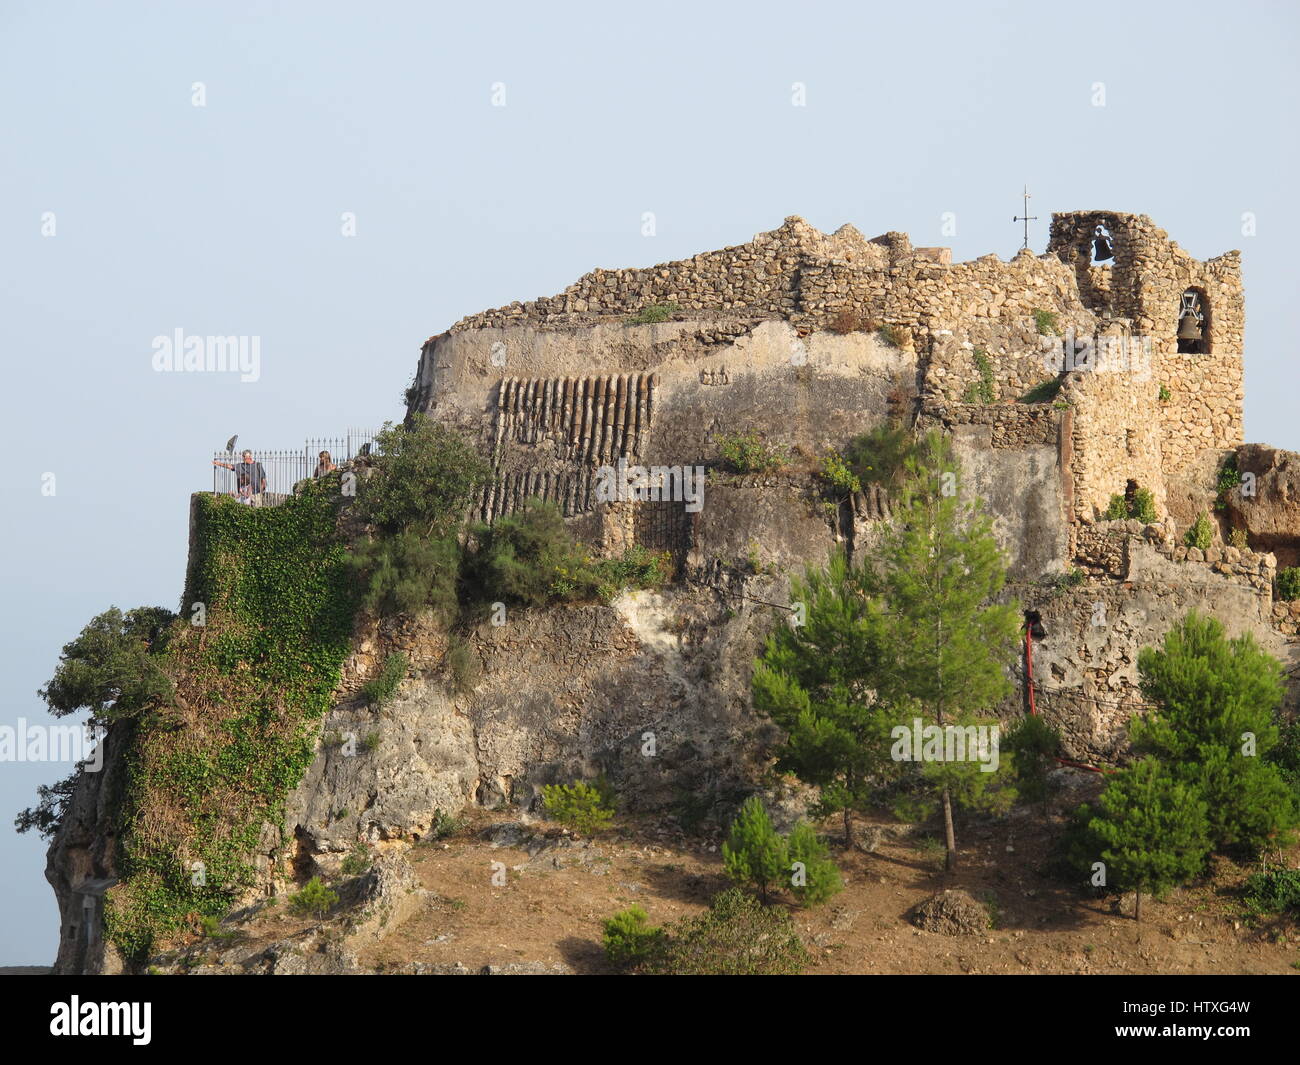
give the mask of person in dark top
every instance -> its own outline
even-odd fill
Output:
[[[231,465],[214,459],[213,465],[233,471],[236,475],[236,494],[240,502],[255,506],[262,505],[262,495],[266,488],[266,475],[262,463],[253,461],[253,453],[249,450],[244,450],[241,456],[242,461]]]

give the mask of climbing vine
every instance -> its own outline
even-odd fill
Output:
[[[327,711],[349,646],[354,608],[337,527],[337,485],[322,480],[273,508],[250,508],[223,497],[196,496],[191,561],[183,605],[164,658],[164,668],[177,684],[174,698],[135,720],[121,822],[119,871],[123,882],[109,892],[105,913],[107,935],[128,958],[147,956],[157,941],[207,915],[221,915],[254,879],[249,857],[256,852],[264,823],[278,824],[286,795],[301,779],[314,753],[312,725]]]

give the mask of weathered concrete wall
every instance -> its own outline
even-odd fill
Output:
[[[1062,474],[1057,443],[995,448],[992,443],[992,425],[955,425],[952,430],[956,454],[962,465],[958,496],[964,501],[982,500],[985,512],[992,516],[992,531],[1007,560],[1012,579],[1035,579],[1061,572],[1069,551],[1069,534],[1061,488]]]

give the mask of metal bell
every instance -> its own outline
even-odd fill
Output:
[[[1202,339],[1202,329],[1194,311],[1189,311],[1180,318],[1177,334],[1177,339],[1198,341]]]
[[[1105,261],[1113,258],[1113,250],[1107,237],[1098,232],[1094,238],[1093,242],[1094,248],[1094,261]]]

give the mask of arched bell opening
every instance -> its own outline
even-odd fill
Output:
[[[1204,294],[1199,288],[1190,287],[1181,294],[1176,333],[1178,354],[1209,354],[1210,323],[1209,306]]]
[[[1091,265],[1113,265],[1115,257],[1111,235],[1104,223],[1100,223],[1095,226],[1091,244]]]

